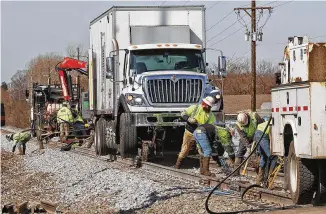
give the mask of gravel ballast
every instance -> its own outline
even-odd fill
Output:
[[[205,211],[204,206],[205,197],[208,194],[203,191],[203,187],[163,174],[145,170],[119,166],[114,163],[107,163],[92,158],[69,152],[63,152],[58,148],[51,148],[46,145],[44,150],[38,151],[37,141],[33,140],[27,143],[26,156],[12,155],[9,165],[13,164],[17,173],[25,173],[35,177],[35,184],[31,178],[27,187],[22,188],[21,194],[24,196],[15,196],[12,191],[2,192],[1,204],[11,202],[16,199],[23,200],[27,200],[31,198],[34,200],[45,198],[50,201],[59,203],[59,208],[66,213],[115,213],[120,212],[135,213],[202,213]],[[242,203],[237,199],[232,199],[225,196],[214,196],[212,200],[213,206],[218,203],[225,210],[236,208],[249,208],[249,206]],[[1,135],[1,153],[2,155],[11,153],[13,143],[6,140],[5,135]],[[7,186],[14,185],[16,177],[13,179],[2,175],[2,186]],[[36,191],[35,198],[30,192],[31,190]],[[8,160],[2,161],[1,167],[3,168],[3,163]],[[25,181],[19,180],[23,185]],[[20,131],[16,129],[11,131]],[[28,194],[24,195],[24,191]],[[231,199],[231,205],[229,203]]]

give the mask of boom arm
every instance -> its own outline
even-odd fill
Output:
[[[82,74],[88,76],[87,66],[86,62],[71,58],[67,57],[65,57],[63,61],[57,64],[56,69],[57,70],[59,74],[59,78],[61,83],[63,92],[64,100],[69,101],[70,101],[72,97],[71,86],[72,88],[71,76],[66,72],[73,70],[77,71]]]

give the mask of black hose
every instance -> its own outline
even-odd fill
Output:
[[[257,143],[246,159],[234,170],[214,187],[209,194],[206,199],[205,204],[205,208],[208,213],[213,214],[232,214],[248,212],[258,212],[264,210],[269,210],[284,209],[293,208],[294,206],[281,207],[273,208],[264,208],[245,210],[236,211],[226,212],[215,212],[209,209],[208,204],[210,198],[215,190],[225,181],[232,176],[235,172],[239,170],[252,155],[255,152],[261,141],[271,121],[272,117],[270,116],[268,121],[268,125],[265,128],[262,135]],[[241,197],[242,201],[245,194],[248,190],[252,188],[257,187],[264,188],[259,185],[251,185],[245,189]]]

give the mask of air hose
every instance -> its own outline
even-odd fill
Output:
[[[212,189],[206,199],[205,204],[205,208],[208,213],[213,214],[232,214],[248,212],[257,212],[269,210],[281,210],[288,209],[296,207],[297,206],[286,206],[270,208],[263,208],[251,209],[235,211],[227,212],[215,212],[209,209],[208,202],[215,190],[217,190],[217,188],[229,178],[245,164],[247,160],[251,157],[256,150],[260,143],[269,125],[268,125],[264,128],[263,135],[262,135],[257,143],[246,159],[235,169],[221,181]],[[258,188],[263,188],[262,186],[255,184],[250,186],[245,189],[241,196],[242,202],[243,200],[244,196],[251,188],[260,187]],[[268,124],[270,124],[272,118],[270,115],[268,122]]]

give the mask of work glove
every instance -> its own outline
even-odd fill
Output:
[[[191,124],[193,124],[197,123],[196,119],[192,117],[189,117],[187,121]]]

